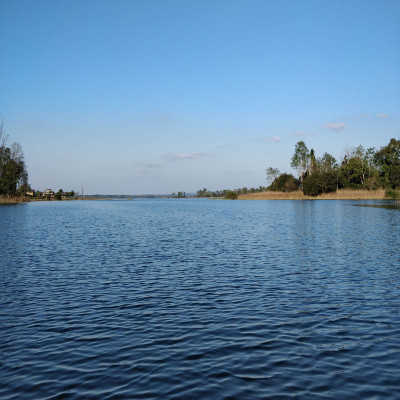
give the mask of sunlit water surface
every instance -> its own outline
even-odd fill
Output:
[[[399,208],[357,207],[353,205],[391,205],[383,202],[319,201],[213,201],[199,200],[82,201],[33,203],[0,207],[0,399],[226,399],[400,399],[400,212]]]

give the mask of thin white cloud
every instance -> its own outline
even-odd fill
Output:
[[[280,142],[281,140],[282,139],[278,136],[275,136],[271,138],[265,138],[264,141],[269,142]]]
[[[190,153],[170,154],[166,155],[166,157],[170,160],[191,160],[198,159],[214,155],[213,153],[205,152],[194,152]]]
[[[333,123],[331,122],[324,125],[324,126],[335,131],[337,131],[341,130],[346,127],[346,123],[340,122],[342,123]]]
[[[383,119],[384,119],[388,118],[388,115],[386,114],[381,113],[377,114],[377,117]]]
[[[293,135],[300,136],[304,136],[305,134],[306,133],[299,131],[295,131],[297,132],[293,132]]]

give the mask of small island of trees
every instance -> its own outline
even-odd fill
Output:
[[[316,158],[314,150],[309,150],[304,142],[300,141],[296,144],[294,154],[291,160],[291,165],[298,173],[299,177],[296,179],[293,175],[281,174],[274,168],[267,168],[267,176],[271,183],[268,189],[282,191],[292,191],[301,189],[305,195],[313,196],[336,191],[340,189],[373,190],[380,188],[385,189],[389,195],[393,195],[400,186],[400,140],[391,139],[388,145],[384,146],[379,150],[372,148],[364,149],[362,145],[346,151],[340,165],[333,156],[326,152],[320,158]]]
[[[346,150],[343,159],[339,163],[330,153],[324,153],[319,159],[315,153],[314,149],[308,149],[304,141],[296,142],[294,154],[291,159],[291,167],[297,171],[298,177],[288,173],[282,173],[276,168],[268,167],[266,171],[268,186],[248,189],[244,187],[240,189],[232,190],[238,195],[244,195],[263,192],[300,192],[306,196],[316,197],[323,194],[344,190],[363,191],[376,191],[383,188],[387,197],[395,199],[400,198],[400,141],[393,138],[389,143],[378,150],[371,148],[364,149],[362,145],[355,148]],[[234,198],[229,190],[224,190],[212,192],[205,188],[196,192],[198,197],[217,197]]]

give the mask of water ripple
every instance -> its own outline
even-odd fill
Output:
[[[377,207],[380,202],[364,202],[368,207],[352,207],[350,202],[297,201],[233,202],[194,200],[141,200],[136,201],[32,203],[0,208],[0,399],[261,399],[316,398],[320,399],[375,398],[396,399],[400,390],[400,252],[400,215],[397,209]]]

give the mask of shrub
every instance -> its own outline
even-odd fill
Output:
[[[317,196],[323,193],[327,193],[332,192],[336,190],[336,174],[333,172],[319,173],[321,172],[316,172],[304,179],[303,184],[303,191],[304,195]]]
[[[299,181],[291,174],[283,173],[273,181],[269,188],[271,189],[269,190],[275,191],[290,192],[298,190],[299,186]]]
[[[320,180],[323,192],[324,193],[328,193],[333,192],[337,190],[337,177],[336,173],[332,171],[333,172],[320,173]]]
[[[236,200],[238,197],[237,193],[233,191],[229,190],[228,190],[225,195],[224,198],[230,200]]]
[[[397,200],[400,198],[400,192],[393,189],[387,189],[385,192],[385,196],[392,199]]]
[[[317,196],[323,192],[319,177],[317,174],[312,174],[314,175],[309,176],[303,180],[303,191],[304,195],[313,196]]]

